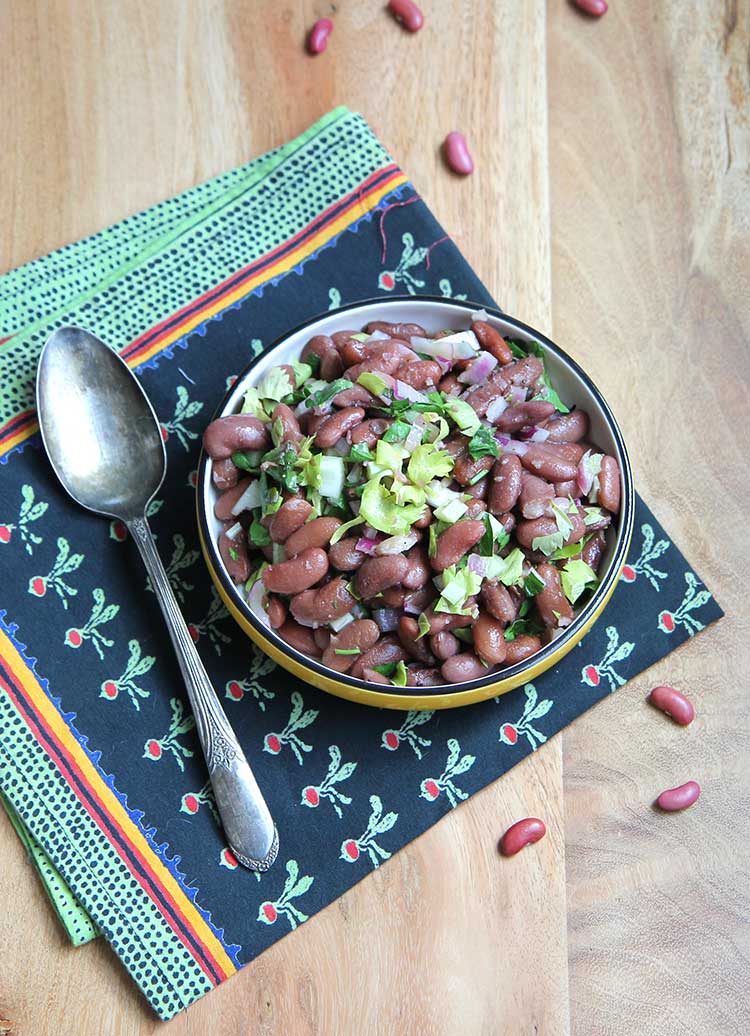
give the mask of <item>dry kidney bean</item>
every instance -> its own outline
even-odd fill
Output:
[[[438,388],[443,394],[450,396],[454,396],[458,395],[462,392],[463,388],[456,375],[449,373],[440,380]]]
[[[339,672],[348,672],[360,658],[370,650],[376,643],[380,635],[378,627],[371,619],[361,619],[348,624],[337,634],[331,637],[329,645],[323,653],[323,664]],[[358,650],[359,655],[343,654],[336,654],[338,652]]]
[[[524,518],[529,519],[537,518],[550,512],[550,504],[555,496],[555,489],[553,485],[543,479],[524,471],[521,477],[522,487],[518,503]]]
[[[231,459],[229,458],[219,461],[214,461],[212,468],[212,480],[215,486],[220,490],[227,490],[237,485],[240,472]]]
[[[541,426],[550,432],[549,442],[579,442],[588,434],[589,422],[587,412],[576,409],[566,414],[554,414]]]
[[[270,626],[274,629],[279,629],[287,621],[288,613],[285,604],[278,598],[270,596],[268,608],[268,617]]]
[[[232,509],[249,486],[251,479],[246,477],[234,487],[225,491],[217,500],[214,509],[215,516],[222,521],[231,521],[234,517],[232,513]]]
[[[503,366],[513,361],[512,351],[500,333],[487,322],[482,320],[473,320],[472,328],[482,348],[493,355]]]
[[[620,501],[620,476],[619,467],[614,457],[604,456],[601,462],[601,469],[598,476],[599,483],[598,498],[598,503],[607,510],[615,514],[619,511]]]
[[[501,584],[485,582],[482,587],[481,595],[482,601],[488,613],[501,623],[506,625],[511,623],[515,620],[518,610],[518,605],[511,596],[507,588]]]
[[[507,667],[523,661],[540,650],[542,645],[539,637],[530,635],[523,634],[518,636],[512,641],[508,642],[505,661],[504,665]]]
[[[407,674],[407,686],[413,687],[434,686],[442,685],[444,681],[440,670],[436,668],[409,667]]]
[[[544,589],[537,594],[535,601],[540,618],[545,625],[551,628],[557,628],[560,619],[573,620],[573,610],[562,589],[558,570],[552,564],[544,563],[537,566],[536,571],[545,584]]]
[[[661,809],[668,812],[683,810],[691,806],[698,800],[701,790],[697,782],[691,780],[682,785],[675,788],[666,790],[659,795],[655,804]]]
[[[506,657],[507,649],[507,644],[504,638],[503,624],[486,612],[481,612],[473,627],[474,648],[480,659],[492,665],[502,663]]]
[[[329,542],[333,534],[341,526],[341,521],[335,517],[322,516],[305,523],[288,537],[285,542],[285,547],[288,557],[293,557],[312,547],[325,547]]]
[[[657,686],[651,692],[648,697],[649,702],[669,716],[679,725],[687,726],[693,721],[695,714],[693,705],[686,696],[671,686]]]
[[[436,553],[431,562],[433,568],[440,573],[450,566],[456,564],[483,536],[485,529],[484,521],[479,520],[463,519],[443,532],[437,539]]]
[[[402,645],[392,635],[381,638],[373,647],[357,658],[352,668],[351,675],[357,678],[362,678],[363,669],[388,664],[392,662],[406,661],[407,656]]]
[[[332,402],[336,407],[343,408],[349,408],[354,406],[365,407],[370,407],[379,405],[378,401],[375,396],[361,385],[355,385],[350,389],[343,390],[333,397]]]
[[[476,459],[466,450],[459,455],[455,462],[453,473],[453,478],[463,486],[468,486],[478,476],[480,472],[488,472],[492,467],[495,459],[491,456],[482,456]]]
[[[274,409],[272,415],[272,422],[280,421],[281,429],[280,442],[298,443],[302,437],[298,420],[289,406],[279,402]]]
[[[470,175],[474,169],[474,164],[464,135],[456,131],[452,131],[446,136],[443,146],[443,152],[446,163],[453,172],[462,175]]]
[[[373,449],[378,441],[392,423],[390,419],[384,418],[373,418],[362,421],[360,424],[353,428],[350,434],[351,442],[354,445],[364,442],[369,447]]]
[[[324,18],[316,21],[309,32],[306,45],[308,52],[312,55],[317,55],[321,53],[326,49],[330,35],[333,30],[333,23],[330,19]]]
[[[431,361],[417,360],[408,362],[397,369],[395,377],[418,390],[432,389],[439,383],[442,373],[441,366],[437,362]]]
[[[366,333],[371,334],[376,331],[380,331],[393,337],[399,339],[409,342],[412,336],[423,337],[428,337],[426,330],[420,325],[413,323],[394,323],[382,321],[372,321],[366,325]]]
[[[312,630],[301,626],[292,619],[288,619],[277,631],[278,635],[292,647],[302,654],[314,658],[320,658],[321,652],[314,639]]]
[[[273,542],[282,543],[294,532],[302,526],[311,514],[313,509],[311,504],[301,497],[295,496],[285,501],[278,510],[271,518],[269,525],[269,533]]]
[[[262,578],[266,589],[276,593],[295,595],[311,587],[326,575],[329,565],[326,552],[318,548],[311,548],[293,559],[269,566],[263,572]]]
[[[602,530],[598,530],[588,541],[583,547],[581,553],[581,559],[592,568],[594,572],[598,571],[602,556],[606,548],[606,539]]]
[[[496,515],[508,512],[515,506],[522,488],[522,466],[518,456],[505,454],[495,462],[492,471],[488,502],[490,511]]]
[[[422,12],[413,0],[389,0],[388,9],[399,22],[410,32],[416,32],[422,27],[424,20]]]
[[[573,0],[573,3],[583,12],[591,16],[599,17],[605,14],[609,8],[606,0]]]
[[[222,531],[219,538],[219,551],[228,573],[234,583],[244,583],[249,577],[251,569],[246,540],[244,534],[238,534],[234,540],[226,536],[226,531]]]
[[[407,653],[416,660],[428,666],[435,662],[425,639],[419,639],[419,627],[416,619],[410,616],[402,615],[399,620],[398,627],[398,637]]]
[[[517,431],[526,426],[538,425],[556,411],[554,405],[545,401],[532,401],[511,405],[496,419],[495,424],[500,431],[507,434]]]
[[[315,441],[316,445],[323,449],[332,447],[348,432],[361,422],[366,414],[360,407],[347,407],[328,417],[321,425],[316,434]]]
[[[430,646],[433,653],[441,662],[446,660],[459,653],[461,649],[461,645],[458,639],[449,631],[443,630],[430,637]]]
[[[420,544],[416,544],[406,554],[406,559],[409,564],[409,568],[402,578],[402,584],[405,590],[418,590],[428,582],[432,574],[428,556],[424,547]]]
[[[297,622],[301,625],[313,628],[324,625],[350,612],[357,601],[349,591],[347,583],[343,577],[336,577],[319,589],[308,589],[294,596],[290,603],[290,611]]]
[[[500,842],[500,851],[503,856],[509,857],[515,855],[526,846],[542,839],[546,833],[546,826],[540,818],[526,818],[513,824],[503,835]]]
[[[389,555],[378,557],[371,557],[366,560],[359,569],[355,577],[356,590],[362,598],[370,598],[390,587],[400,583],[408,571],[410,566],[406,558],[401,555]]]
[[[265,450],[270,443],[270,437],[261,421],[249,414],[235,414],[217,419],[208,425],[203,434],[203,445],[206,452],[214,461],[230,458],[232,453],[245,450],[254,451]]]
[[[545,443],[532,443],[520,460],[525,469],[553,483],[576,478],[578,460],[573,461],[557,452],[563,444],[557,447],[550,446]]]
[[[337,569],[341,571],[353,571],[360,567],[367,555],[357,550],[355,545],[358,541],[356,537],[343,538],[329,548],[329,558],[332,565]]]
[[[460,683],[477,679],[487,675],[491,670],[485,667],[474,653],[462,653],[453,656],[444,661],[441,667],[441,672],[445,681],[449,683]]]

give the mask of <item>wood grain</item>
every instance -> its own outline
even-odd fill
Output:
[[[97,0],[0,0],[0,226],[0,270],[11,268],[241,162],[295,135],[338,102],[363,112],[504,307],[533,325],[548,329],[588,367],[623,421],[641,489],[729,612],[728,619],[598,707],[497,783],[473,798],[335,903],[167,1026],[174,1034],[228,1032],[301,1036],[358,1033],[505,1036],[744,1034],[750,1027],[746,865],[749,740],[742,699],[749,639],[737,559],[747,555],[744,538],[748,301],[748,10],[741,2],[614,0],[607,18],[589,22],[562,0],[475,0],[470,4],[424,3],[427,25],[417,37],[405,33],[382,13],[382,4],[338,1],[330,50],[313,61],[300,52],[305,28],[332,9],[330,3]],[[80,1036],[140,1036],[162,1030],[102,940],[75,951],[68,946],[6,820],[0,816],[4,879],[0,892],[0,1017],[14,1021],[14,1034],[73,1032]],[[693,727],[680,731],[642,703],[649,686],[666,680],[691,689],[700,713]],[[549,837],[510,863],[499,858],[495,842],[507,823],[529,813],[548,818]],[[703,782],[703,798],[694,811],[664,820],[648,808],[657,792],[691,776]],[[478,170],[459,181],[444,170],[437,149],[447,130],[467,132]]]

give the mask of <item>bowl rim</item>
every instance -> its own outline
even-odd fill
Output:
[[[606,421],[620,454],[622,486],[620,509],[620,525],[608,574],[564,633],[527,659],[474,680],[453,684],[443,684],[422,688],[375,684],[332,670],[287,644],[276,632],[257,618],[225,571],[209,523],[205,505],[209,459],[203,447],[200,455],[196,483],[197,511],[201,543],[211,556],[207,558],[210,574],[219,581],[224,600],[232,603],[261,639],[272,643],[279,653],[317,676],[316,687],[332,680],[359,700],[368,693],[378,697],[378,704],[389,697],[397,699],[410,692],[424,700],[424,708],[430,708],[430,698],[472,693],[477,701],[491,694],[481,695],[501,681],[505,684],[514,680],[517,687],[524,672],[533,668],[536,673],[541,673],[575,646],[598,617],[611,596],[626,558],[634,522],[634,491],[631,465],[620,427],[606,399],[588,374],[567,352],[538,330],[494,306],[432,295],[407,295],[359,300],[316,315],[287,330],[248,363],[225,393],[211,417],[212,421],[221,416],[230,399],[259,363],[294,335],[326,319],[348,311],[376,305],[383,308],[397,304],[446,304],[472,311],[482,311],[511,325],[536,340],[570,367],[584,383],[595,399]]]

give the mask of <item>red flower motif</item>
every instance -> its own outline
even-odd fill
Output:
[[[200,637],[200,633],[199,632],[194,625],[190,624],[188,626],[188,630],[193,641],[197,643]]]
[[[47,586],[45,578],[40,576],[35,576],[29,582],[29,591],[38,597],[43,597],[46,593]]]
[[[169,432],[165,425],[160,425],[160,430],[162,438],[165,443],[168,441],[169,436]]]
[[[278,754],[281,749],[281,743],[278,735],[274,733],[269,733],[264,740],[265,749],[272,754]]]
[[[500,734],[501,739],[505,744],[514,745],[518,742],[518,733],[516,727],[509,723],[504,725],[501,727]]]
[[[185,812],[192,814],[196,814],[199,810],[200,804],[196,796],[191,793],[188,793],[183,796],[182,805]]]
[[[385,745],[391,750],[396,750],[399,745],[399,739],[395,731],[389,730],[384,733],[383,737]]]
[[[238,701],[242,699],[244,695],[244,692],[240,684],[236,681],[230,681],[226,687],[226,696],[232,700]]]
[[[595,665],[589,664],[583,671],[583,678],[586,683],[595,688],[600,682],[600,675],[599,671]]]
[[[4,543],[6,544],[10,541],[11,537],[11,530],[8,526],[4,525],[0,525],[0,543]]]
[[[161,759],[162,749],[160,742],[155,739],[150,739],[146,744],[146,752],[147,756],[155,760]]]
[[[658,620],[659,627],[666,633],[670,633],[674,631],[675,627],[675,619],[671,612],[665,610],[659,615]]]
[[[267,901],[260,906],[269,924],[274,924],[279,914],[273,903]]]
[[[382,273],[380,279],[381,286],[389,290],[390,290],[394,287],[395,283],[394,277],[389,273]]]
[[[344,842],[343,849],[347,856],[351,861],[355,861],[359,858],[360,852],[359,847],[356,841],[352,839]]]
[[[108,698],[113,700],[117,697],[119,689],[116,682],[112,680],[107,680],[102,685],[102,693]]]
[[[110,523],[110,538],[111,538],[118,542],[122,542],[126,540],[128,534],[125,524],[119,520],[115,520]]]
[[[636,578],[636,572],[630,565],[625,565],[622,570],[621,577],[625,582],[630,583],[634,582]]]
[[[307,804],[313,808],[318,806],[320,799],[318,789],[312,786],[309,786],[304,789],[303,794]]]
[[[437,798],[440,794],[440,789],[436,782],[432,779],[425,779],[422,783],[421,787],[426,796],[433,800]]]
[[[81,646],[83,639],[81,632],[77,629],[73,628],[67,631],[65,637],[65,642],[67,645],[77,649]]]

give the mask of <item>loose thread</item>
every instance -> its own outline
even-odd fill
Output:
[[[444,235],[444,236],[437,240],[432,244],[428,248],[425,258],[425,266],[428,271],[430,268],[430,254],[434,248],[448,239],[448,235]]]
[[[408,205],[420,200],[415,196],[407,200],[391,203],[380,210],[379,221],[379,230],[382,242],[381,265],[385,263],[387,252],[387,241],[384,229],[384,219],[387,212],[394,208]]]

